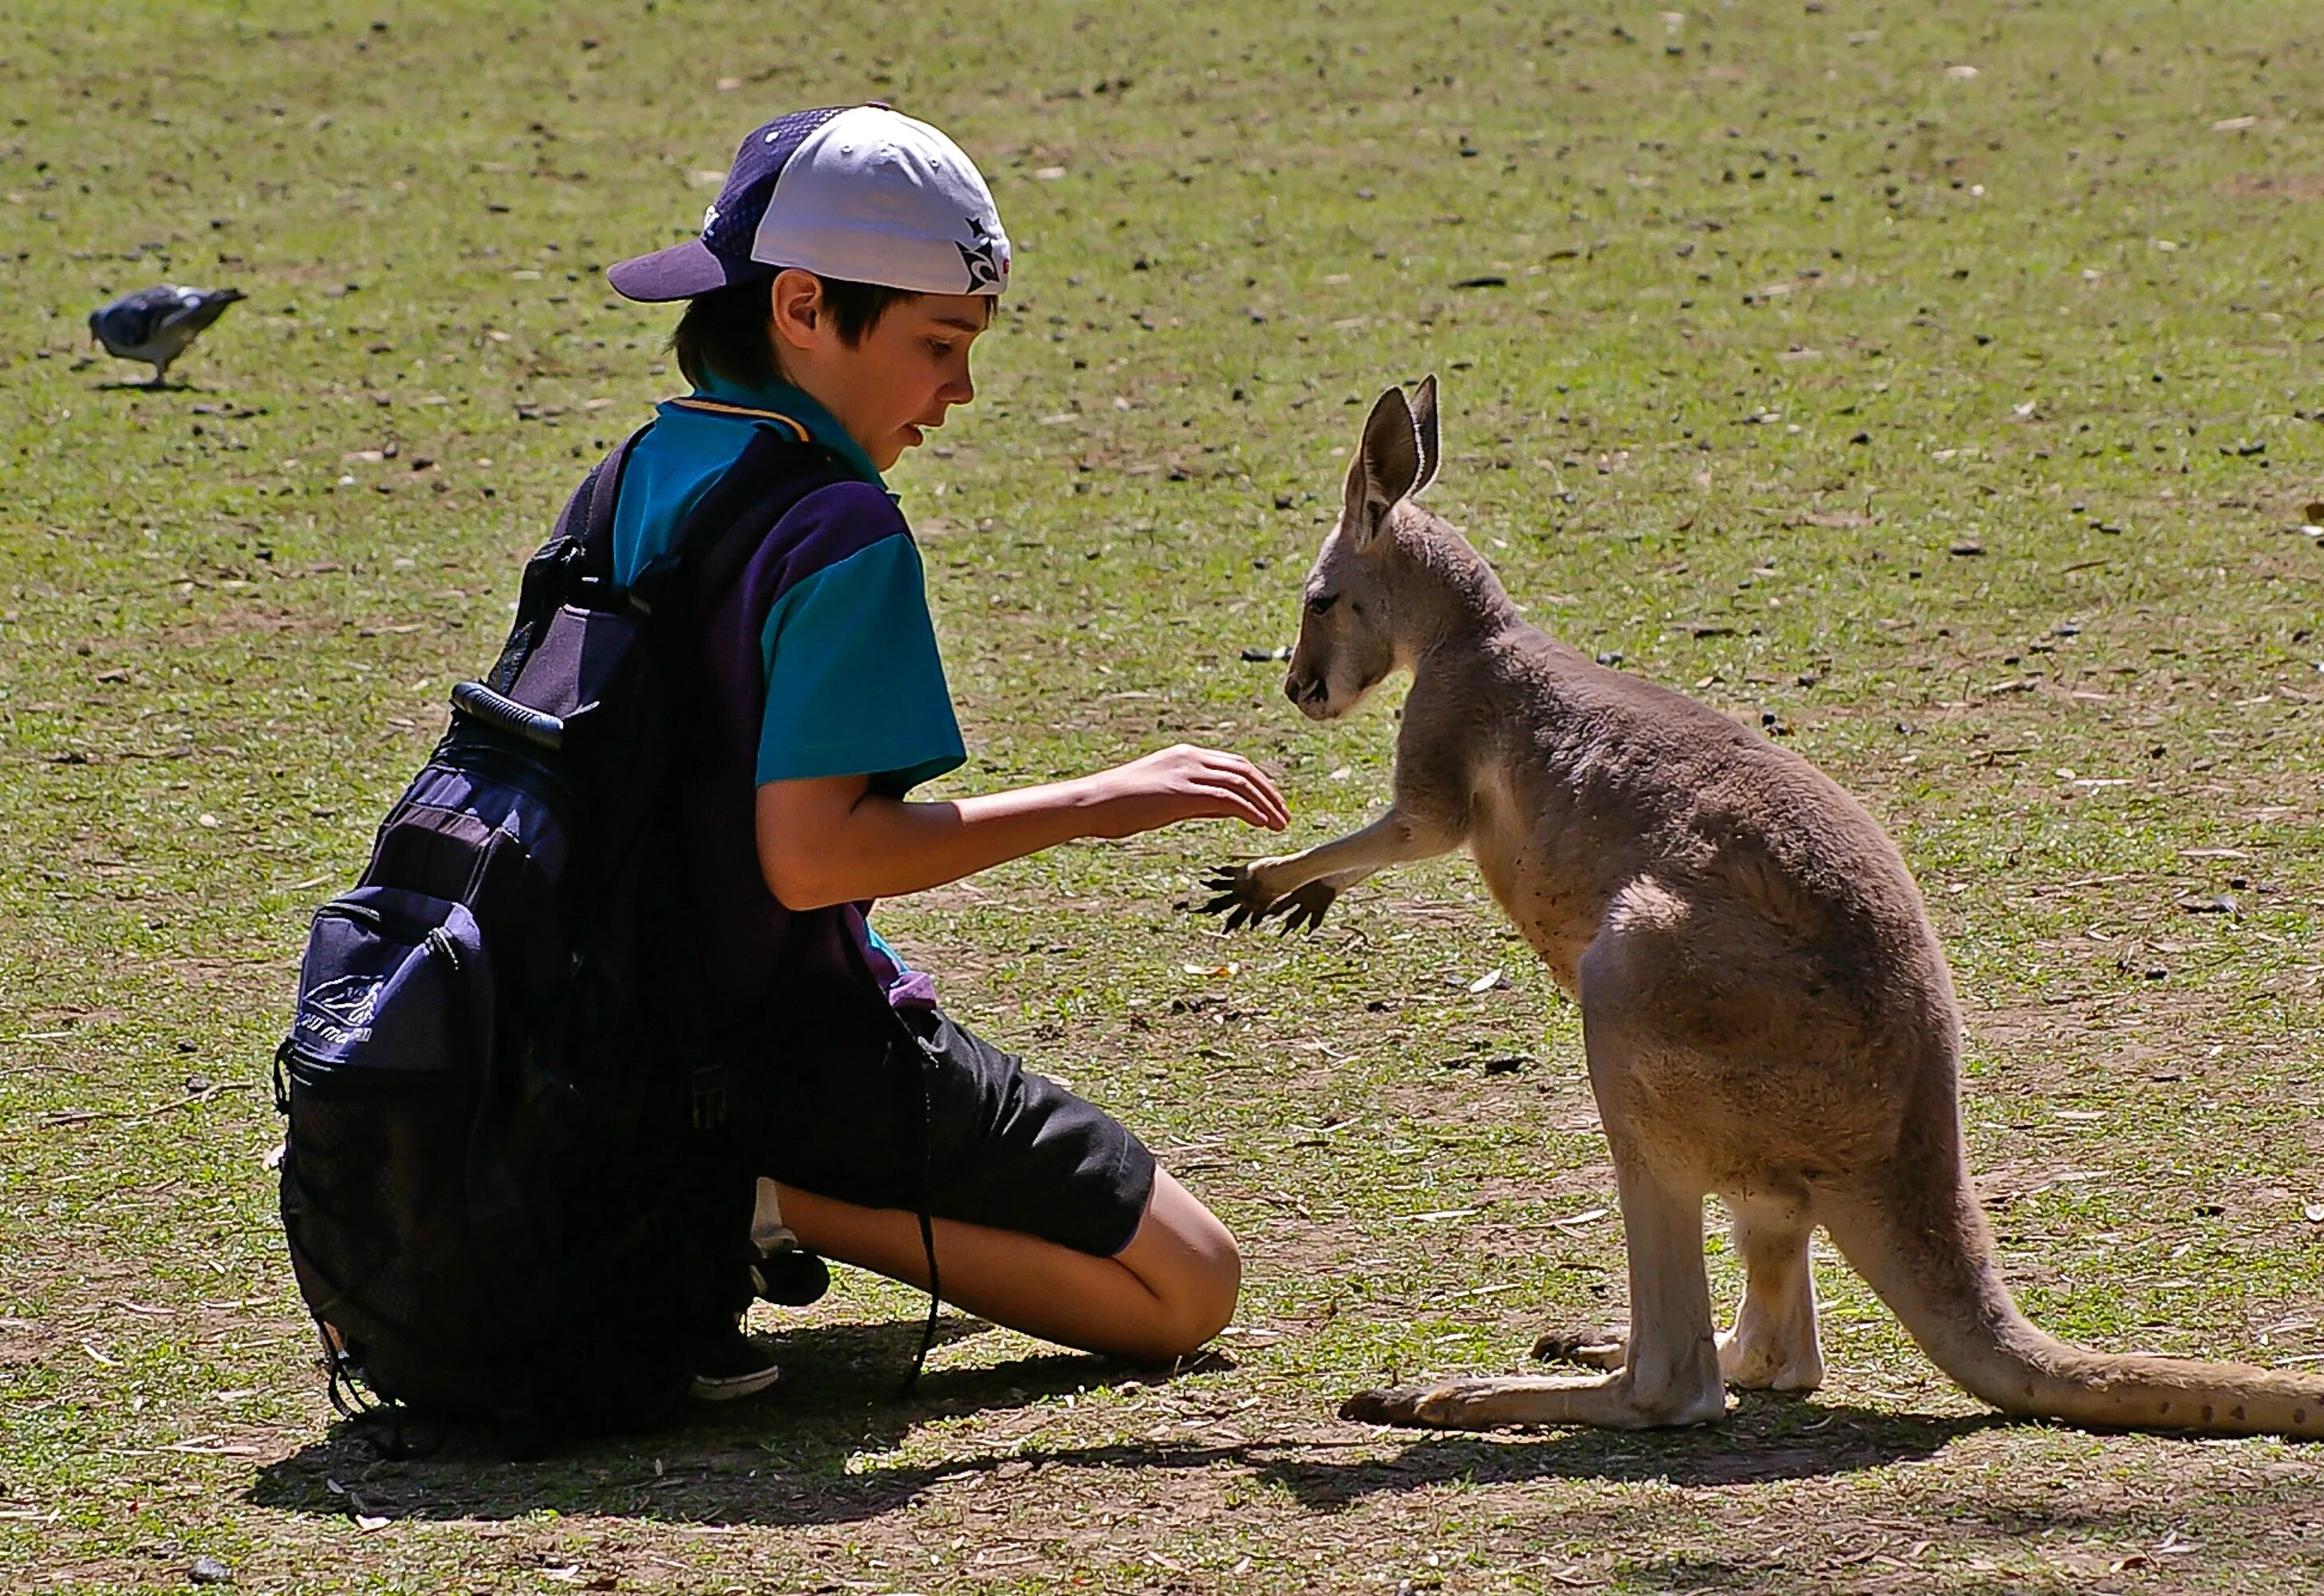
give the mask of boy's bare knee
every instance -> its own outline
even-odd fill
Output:
[[[1239,1297],[1241,1272],[1241,1257],[1231,1238],[1221,1232],[1221,1244],[1206,1251],[1198,1268],[1191,1271],[1164,1304],[1167,1354],[1175,1358],[1194,1351],[1213,1338],[1231,1323]]]
[[[1154,1300],[1152,1317],[1138,1332],[1142,1354],[1164,1360],[1183,1356],[1211,1340],[1231,1321],[1239,1295],[1242,1268],[1240,1249],[1224,1225],[1166,1172],[1157,1170],[1155,1190],[1144,1222],[1120,1260],[1140,1278]]]

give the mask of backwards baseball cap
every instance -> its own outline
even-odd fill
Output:
[[[1000,295],[1007,284],[1011,252],[989,189],[969,157],[940,130],[879,104],[798,111],[778,118],[745,137],[698,239],[614,263],[605,272],[614,289],[632,300],[667,301],[687,298],[797,267],[830,278],[924,293]]]

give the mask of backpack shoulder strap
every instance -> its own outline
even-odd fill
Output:
[[[621,475],[632,448],[651,426],[651,421],[631,435],[590,470],[562,508],[547,540],[527,563],[521,582],[515,617],[498,660],[484,680],[495,692],[507,693],[530,656],[538,639],[558,607],[588,592],[587,583],[610,586],[612,572],[612,522]]]
[[[743,449],[687,515],[669,552],[636,579],[651,608],[677,591],[684,593],[684,610],[697,619],[707,616],[781,517],[798,501],[819,487],[851,477],[802,422],[783,412],[689,396],[667,401],[675,407],[764,421]]]
[[[717,512],[688,527],[677,553],[697,609],[706,615],[744,568],[779,521],[798,502],[819,488],[853,478],[822,446],[769,432],[761,434],[733,465],[715,493]]]
[[[654,425],[650,420],[613,448],[587,475],[568,503],[558,526],[560,532],[575,540],[584,574],[610,585],[613,576],[613,531],[621,480],[632,447]]]

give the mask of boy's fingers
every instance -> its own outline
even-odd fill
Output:
[[[1194,769],[1183,772],[1188,792],[1201,795],[1207,804],[1198,817],[1232,817],[1270,830],[1286,830],[1289,820],[1287,805],[1263,771],[1242,756],[1224,751],[1188,745],[1167,752],[1188,760]]]
[[[1280,823],[1275,828],[1278,829],[1288,821],[1287,806],[1278,791],[1262,770],[1240,755],[1223,754],[1219,756],[1229,771],[1254,795],[1262,807]]]
[[[1267,829],[1280,830],[1284,823],[1276,819],[1254,794],[1242,785],[1197,781],[1193,790],[1204,800],[1204,806],[1194,817],[1220,817],[1235,818]]]
[[[1234,794],[1247,810],[1240,817],[1278,831],[1287,825],[1288,816],[1280,800],[1258,772],[1246,767],[1242,770],[1229,770],[1219,780],[1219,788]]]
[[[1239,761],[1236,775],[1272,809],[1283,812],[1287,819],[1287,809],[1280,794],[1261,770],[1245,761]]]
[[[1229,751],[1194,747],[1185,751],[1195,755],[1201,762],[1211,769],[1231,770],[1253,780],[1272,794],[1275,790],[1272,781],[1261,769],[1245,756]]]
[[[1207,764],[1233,770],[1262,781],[1267,780],[1263,772],[1246,757],[1230,751],[1207,749],[1194,750]]]

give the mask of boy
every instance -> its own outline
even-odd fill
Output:
[[[778,990],[761,1080],[770,1102],[750,1131],[787,1223],[806,1249],[927,1287],[932,1250],[944,1296],[973,1313],[1067,1345],[1160,1361],[1195,1348],[1228,1323],[1240,1283],[1240,1257],[1227,1231],[1119,1123],[953,1024],[936,1006],[928,977],[906,968],[864,921],[872,899],[928,889],[1075,837],[1125,836],[1185,819],[1226,816],[1278,831],[1287,823],[1282,798],[1256,768],[1233,754],[1179,746],[1090,776],[945,803],[908,802],[910,787],[965,762],[927,609],[917,549],[880,475],[973,394],[968,357],[1010,274],[1010,247],[987,187],[964,153],[936,129],[876,105],[792,113],[746,137],[699,239],[610,267],[609,281],[631,300],[688,302],[672,346],[694,393],[665,404],[627,464],[615,516],[616,579],[625,582],[667,549],[672,531],[763,429],[820,445],[835,476],[783,512],[709,628],[732,779],[706,789],[694,817],[694,884],[719,933],[711,976],[723,993]],[[705,1352],[697,1396],[744,1396],[775,1378],[764,1354],[740,1337]],[[899,1018],[921,1048],[893,1046]],[[894,1010],[867,1015],[864,990]]]

